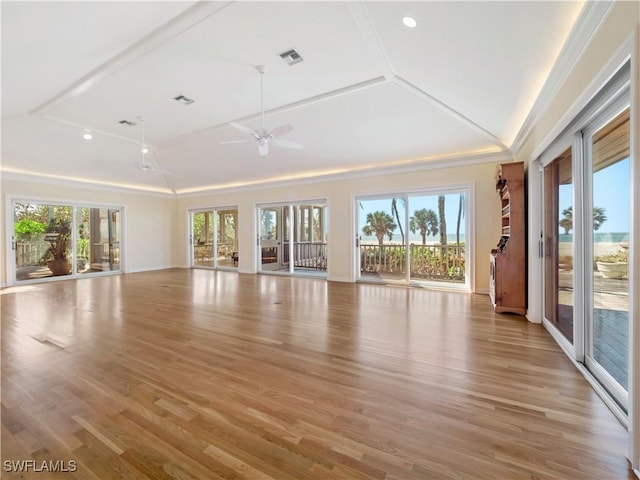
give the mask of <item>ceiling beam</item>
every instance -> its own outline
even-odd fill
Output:
[[[510,151],[509,147],[505,144],[495,135],[447,105],[401,77],[395,76],[393,80],[396,84],[417,97],[435,107],[452,118],[462,123],[468,127],[480,133],[489,139],[495,145],[504,151]]]
[[[30,113],[38,115],[44,115],[67,101],[82,94],[103,80],[139,58],[169,41],[232,4],[233,2],[214,2],[202,1],[194,4],[175,17],[165,23],[122,52],[96,68],[75,82],[58,94],[35,108]]]

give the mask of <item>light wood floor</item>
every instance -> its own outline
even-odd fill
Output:
[[[16,287],[2,291],[2,462],[23,460],[77,462],[76,473],[2,473],[2,478],[114,479],[118,478],[251,479],[632,479],[626,458],[626,432],[544,330],[516,316],[493,314],[486,296],[371,285],[334,283],[321,280],[179,269]]]

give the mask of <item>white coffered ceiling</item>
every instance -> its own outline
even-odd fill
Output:
[[[412,165],[509,150],[582,8],[582,2],[268,2],[2,2],[2,171],[71,178],[143,189],[184,192],[394,166]],[[256,143],[220,144],[226,140],[243,140],[247,135],[228,125],[234,121],[252,129],[260,127],[260,77],[254,66],[266,64],[265,89],[266,128],[289,124],[295,128],[281,138],[304,144],[302,151],[272,146],[268,157],[258,156]],[[147,159],[172,174],[139,171],[141,134],[140,116],[145,119],[146,139],[152,150]],[[295,47],[305,61],[289,67],[278,54]],[[411,30],[402,24],[403,16],[413,16],[419,25]],[[172,99],[181,94],[196,100],[186,107]],[[91,142],[81,138],[84,128],[94,131]],[[124,119],[138,123],[131,127],[117,123]]]

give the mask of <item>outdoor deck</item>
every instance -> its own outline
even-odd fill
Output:
[[[594,271],[594,307],[593,311],[594,351],[594,357],[616,381],[627,389],[628,383],[628,351],[629,343],[628,336],[629,330],[628,297],[629,285],[627,279],[616,279],[606,278]],[[561,271],[559,275],[559,319],[557,327],[569,341],[573,343],[573,271]]]

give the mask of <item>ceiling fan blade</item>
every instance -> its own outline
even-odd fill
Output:
[[[248,139],[243,139],[241,140],[233,140],[223,141],[219,143],[221,144],[234,144],[245,143],[251,141]]]
[[[288,124],[286,124],[277,127],[273,129],[270,133],[272,137],[279,137],[288,133],[294,129],[295,128]]]
[[[270,141],[275,145],[286,148],[293,149],[302,149],[303,145],[299,144],[299,143],[287,140],[279,139],[274,139]]]
[[[148,174],[157,174],[170,175],[174,172],[156,167],[152,164],[147,162],[140,162],[136,165],[140,170]]]
[[[253,130],[238,123],[233,122],[229,122],[229,124],[238,130],[239,130],[250,135],[255,136],[255,132]]]

